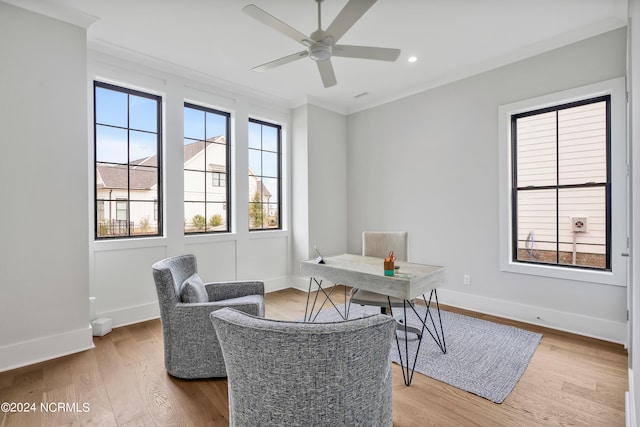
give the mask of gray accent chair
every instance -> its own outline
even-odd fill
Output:
[[[197,263],[195,255],[182,255],[161,260],[153,264],[152,270],[157,292],[163,331],[165,368],[173,376],[186,379],[224,377],[227,373],[219,343],[209,317],[211,312],[227,307],[231,307],[259,317],[264,317],[264,283],[259,281],[247,281],[203,283],[197,273]]]
[[[393,319],[379,314],[357,319],[330,323],[311,323],[282,321],[258,318],[230,309],[215,311],[210,316],[222,348],[228,373],[229,407],[230,426],[238,427],[251,426],[392,426],[392,395],[391,352],[395,327]]]

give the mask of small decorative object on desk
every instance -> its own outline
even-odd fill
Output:
[[[394,276],[394,270],[395,268],[394,263],[396,258],[393,251],[390,251],[388,257],[384,258],[384,275],[387,276]]]

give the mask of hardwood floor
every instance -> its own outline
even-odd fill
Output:
[[[19,426],[60,426],[64,425],[99,426],[228,426],[227,384],[225,379],[184,381],[170,377],[164,369],[161,325],[159,319],[128,326],[114,329],[110,334],[95,339],[95,349],[10,371],[0,373],[0,403],[9,402],[24,412],[0,412],[0,427]],[[393,364],[394,426],[533,426],[544,425],[625,426],[624,394],[628,388],[627,354],[623,346],[534,326],[446,307],[448,310],[543,333],[543,338],[523,376],[513,391],[502,404],[497,404],[416,373],[410,388],[404,385],[400,368]],[[294,320],[303,316],[306,293],[292,289],[269,293],[266,298],[266,317]]]

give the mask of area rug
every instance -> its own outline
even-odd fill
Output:
[[[415,371],[497,403],[502,403],[516,385],[529,363],[543,335],[516,328],[441,310],[447,354],[443,354],[429,334],[425,332],[416,364]],[[356,318],[365,315],[379,313],[379,308],[351,305],[349,318]],[[319,314],[315,321],[329,322],[343,320],[334,308],[330,307]],[[410,367],[413,362],[418,342],[415,335],[410,335],[407,341],[410,355]],[[407,311],[408,324],[417,326],[421,323],[413,311]],[[398,348],[394,342],[392,353],[393,361],[399,365]],[[416,309],[423,318],[427,308],[421,305],[416,305]],[[405,339],[400,339],[404,364]],[[432,308],[431,311],[438,325],[437,311]],[[344,306],[337,306],[343,314]],[[400,314],[401,310],[395,309],[394,314]]]

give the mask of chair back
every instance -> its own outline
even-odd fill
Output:
[[[197,263],[195,255],[188,254],[168,258],[158,261],[152,265],[152,270],[161,309],[170,305],[175,305],[180,299],[180,289],[184,281],[197,271]]]
[[[408,261],[408,232],[390,232],[364,231],[362,235],[362,256],[369,256],[381,258],[387,257],[390,251],[394,251],[394,255],[398,261]]]
[[[279,321],[254,317],[226,307],[210,315],[220,343],[227,369],[229,393],[230,426],[281,425],[303,425],[324,426],[343,425],[392,426],[391,354],[395,321],[389,316],[377,315],[351,320],[332,323],[311,323]]]

